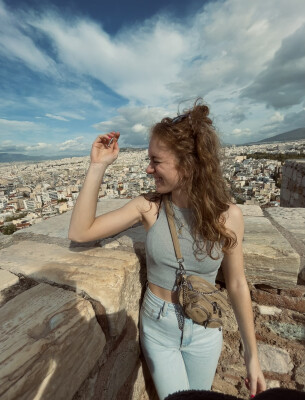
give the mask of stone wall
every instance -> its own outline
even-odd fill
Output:
[[[138,337],[138,319],[140,302],[145,281],[145,233],[142,227],[136,226],[113,238],[82,244],[71,243],[66,237],[71,213],[66,213],[9,236],[0,236],[0,399],[112,400],[129,399],[138,400],[157,399],[152,383],[140,353]],[[304,275],[305,235],[305,209],[273,208],[262,210],[257,206],[241,206],[245,220],[244,253],[246,273],[251,292],[260,360],[267,380],[268,387],[279,386],[304,390],[305,378],[304,353],[305,333],[304,328],[305,296]],[[237,325],[232,310],[228,315],[225,329],[223,350],[213,385],[214,390],[249,398],[244,383],[246,372],[242,356],[242,347]],[[108,200],[98,204],[98,215],[123,205],[125,200]],[[223,286],[221,272],[218,276],[218,283]]]
[[[287,160],[283,166],[282,171],[281,196],[280,194],[280,207],[305,207],[305,160]]]

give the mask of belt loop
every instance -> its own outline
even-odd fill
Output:
[[[164,303],[162,307],[161,312],[162,317],[163,317],[165,316],[167,312],[168,304],[169,303],[165,302]]]

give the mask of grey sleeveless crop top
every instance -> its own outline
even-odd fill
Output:
[[[171,236],[163,203],[160,208],[159,216],[154,224],[147,233],[146,240],[146,253],[147,275],[148,281],[161,287],[170,290],[176,290],[176,277],[178,265]],[[224,255],[219,245],[215,243],[212,253],[213,257],[221,257],[217,260],[214,260],[206,254],[199,254],[200,262],[195,258],[193,246],[194,241],[190,233],[190,224],[192,216],[191,210],[186,208],[180,208],[172,204],[176,218],[175,222],[182,254],[184,261],[183,265],[188,275],[196,275],[201,277],[215,285],[216,276]],[[181,235],[179,232],[179,227],[177,221],[181,221],[184,225],[181,229]]]

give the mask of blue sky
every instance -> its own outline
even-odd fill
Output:
[[[120,146],[146,146],[149,127],[165,116],[176,116],[180,102],[180,110],[190,105],[200,95],[210,107],[213,119],[223,142],[237,144],[260,140],[290,130],[305,127],[305,0],[270,0],[156,1],[152,2],[134,1],[123,2],[55,0],[51,1],[21,0],[0,0],[0,152],[18,152],[30,155],[50,155],[89,154],[91,145],[98,134],[113,130],[121,132]]]

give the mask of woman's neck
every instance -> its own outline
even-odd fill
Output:
[[[171,199],[172,201],[177,207],[182,208],[188,208],[189,206],[189,204],[186,193],[181,190],[178,190],[171,193]]]

